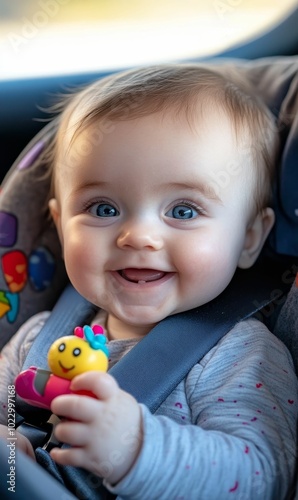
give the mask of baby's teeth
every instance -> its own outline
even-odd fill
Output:
[[[139,284],[144,284],[147,282],[143,280],[139,280],[138,283]]]

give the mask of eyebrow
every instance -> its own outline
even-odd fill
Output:
[[[191,190],[192,191],[199,192],[204,198],[209,199],[218,203],[222,204],[222,200],[221,199],[218,195],[213,187],[209,184],[197,181],[193,183],[181,182],[183,183],[170,183],[165,186],[166,190],[168,187],[169,189],[174,188]]]
[[[177,189],[183,189],[190,190],[195,192],[199,192],[204,198],[214,201],[217,203],[222,204],[222,200],[218,195],[213,187],[209,184],[197,181],[194,183],[181,182],[173,183],[167,183],[161,187],[166,190]],[[97,187],[104,187],[108,185],[108,183],[100,181],[101,182],[95,181],[97,182],[87,182],[80,184],[75,190],[75,194],[89,189],[93,189]]]
[[[77,186],[76,187],[74,191],[76,193],[80,193],[81,191],[90,190],[95,188],[104,187],[108,185],[108,183],[100,181],[94,181],[96,182],[91,181],[89,182],[84,182],[80,184]]]

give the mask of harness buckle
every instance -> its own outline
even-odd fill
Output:
[[[55,427],[60,420],[56,415],[52,414],[48,420],[48,421],[39,425],[35,425],[24,421],[17,427],[17,430],[27,438],[33,446],[34,450],[39,447],[49,452],[53,447],[61,446],[61,443],[55,438],[54,433]]]

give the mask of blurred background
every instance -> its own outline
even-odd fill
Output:
[[[197,60],[215,57],[238,57],[251,59],[273,55],[289,55],[298,53],[298,0],[0,0],[0,182],[14,161],[30,141],[51,118],[45,110],[55,101],[55,96],[69,89],[85,84],[111,72],[135,66],[163,62]]]
[[[212,55],[233,45],[245,41],[277,23],[297,5],[297,0],[185,0],[0,0],[0,80],[39,77],[117,69],[136,65]]]

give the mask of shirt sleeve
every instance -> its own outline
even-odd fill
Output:
[[[223,500],[227,499],[256,500],[281,500],[287,497],[287,491],[293,479],[296,453],[297,401],[297,380],[290,355],[285,346],[267,330],[265,326],[255,320],[249,320],[231,330],[190,372],[185,382],[188,403],[190,408],[191,424],[182,425],[167,416],[151,415],[146,407],[142,407],[144,436],[142,449],[136,462],[125,478],[112,488],[108,485],[109,489],[124,499],[134,500],[147,498],[160,500],[177,499]]]
[[[16,377],[21,370],[29,350],[34,340],[48,318],[50,313],[47,311],[37,314],[32,317],[22,325],[16,333],[4,347],[1,351],[0,356],[0,402],[1,406],[0,417],[0,424],[8,425],[7,424],[8,386],[13,385]]]

